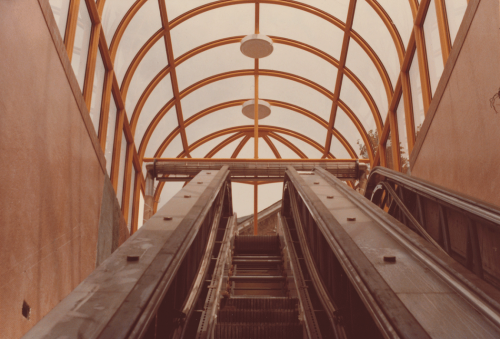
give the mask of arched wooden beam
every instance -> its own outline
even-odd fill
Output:
[[[373,162],[375,159],[372,147],[367,135],[366,130],[365,133],[361,135],[365,144],[367,148],[368,154],[370,161],[373,166]],[[345,113],[349,115],[353,114],[350,108],[341,100],[338,101],[339,106]]]
[[[272,137],[291,149],[294,152],[300,157],[298,158],[307,159],[309,158],[296,146],[288,140],[277,134],[272,132],[269,132],[268,135]]]
[[[124,16],[116,29],[111,42],[109,48],[110,56],[113,63],[114,61],[119,44],[124,33],[129,24],[135,15],[139,10],[148,0],[137,0],[130,8]]]
[[[247,125],[245,126],[238,126],[225,129],[217,131],[206,136],[198,140],[189,146],[189,152],[195,150],[196,148],[209,141],[224,135],[242,132],[248,133],[252,133],[254,127],[251,125]],[[324,152],[324,148],[320,144],[306,136],[300,133],[287,129],[279,127],[273,126],[261,125],[259,127],[259,131],[270,133],[271,132],[275,132],[280,133],[294,137],[305,142],[315,148],[320,152]],[[168,145],[164,142],[158,149],[153,157],[159,158],[161,157],[167,146]],[[182,158],[185,154],[181,152],[178,157]],[[333,155],[329,154],[328,157],[334,159]]]
[[[366,87],[358,77],[349,69],[345,68],[344,72],[355,85],[361,93],[367,102],[371,110],[376,123],[380,135],[383,128],[383,122],[381,118],[380,112],[372,96]],[[134,134],[137,122],[143,107],[147,99],[157,85],[168,73],[168,66],[159,72],[159,73],[146,88],[138,101],[131,119],[131,128]],[[275,36],[271,36],[275,43],[280,43],[302,49],[322,58],[337,68],[339,64],[337,60],[326,53],[316,48],[306,44],[290,39],[283,38]],[[242,36],[238,36],[217,40],[200,46],[180,56],[176,61],[176,65],[180,64],[191,57],[209,49],[231,43],[239,42]],[[392,98],[392,89],[389,77],[386,73],[384,77],[381,75],[386,91],[387,98]],[[124,82],[131,82],[131,77],[124,80],[123,86],[129,87],[129,83]],[[129,66],[137,68],[137,64]],[[384,65],[380,65],[385,71]]]
[[[256,71],[252,70],[244,70],[234,71],[218,74],[202,80],[192,85],[181,92],[179,97],[183,98],[197,89],[210,83],[229,78],[240,76],[245,76],[254,75]],[[329,98],[333,100],[333,93],[332,93],[323,87],[311,81],[301,77],[288,73],[270,70],[259,70],[259,75],[280,77],[298,82],[315,89]],[[154,130],[163,117],[168,111],[172,107],[173,103],[164,106],[154,118],[148,127],[141,142],[138,154],[141,160],[144,155],[145,148]],[[361,133],[364,128],[360,121],[350,109],[348,115]]]
[[[125,102],[129,87],[134,74],[140,63],[144,57],[155,44],[162,38],[164,34],[163,29],[160,29],[144,44],[131,62],[126,72],[122,82],[120,90],[124,101]]]
[[[263,138],[264,140],[268,145],[272,151],[276,158],[281,159],[281,156],[279,152],[274,144],[267,135],[264,135]]]
[[[234,141],[238,139],[246,136],[246,134],[242,132],[233,135],[227,138],[214,147],[214,148],[207,153],[204,158],[211,158],[222,149]]]
[[[236,158],[241,151],[242,149],[251,137],[249,136],[251,135],[246,135],[238,145],[235,149],[232,155],[231,154],[231,158]]]
[[[210,114],[223,109],[242,105],[247,100],[241,99],[218,104],[208,108],[192,116],[185,121],[185,127],[187,127],[196,121]],[[307,117],[318,123],[325,128],[328,128],[328,124],[325,120],[313,113],[298,106],[283,102],[269,99],[262,99],[268,101],[272,106],[280,107],[294,111]],[[350,110],[344,110],[351,119],[358,130],[369,150],[369,154],[372,154],[371,145],[368,141],[368,136],[363,126],[357,117]],[[333,134],[341,143],[345,147],[347,151],[353,158],[357,157],[355,152],[352,146],[338,130],[334,128]],[[152,133],[151,131],[147,140],[143,138],[139,150],[139,157],[142,161],[143,156]],[[180,129],[176,128],[169,135],[162,144],[165,144],[165,149],[169,144],[178,134]],[[166,113],[173,105],[172,101],[170,104],[164,107]],[[342,101],[342,107],[347,107],[343,102]],[[373,160],[371,156],[369,160]],[[146,137],[147,130],[144,136]]]
[[[403,43],[402,39],[396,27],[393,23],[390,17],[383,7],[375,0],[366,0],[368,4],[372,7],[379,16],[385,25],[391,36],[395,45],[398,55],[401,66],[404,59],[405,51],[405,47]]]

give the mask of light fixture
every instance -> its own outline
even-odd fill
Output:
[[[265,35],[261,34],[250,34],[241,40],[240,47],[240,51],[245,55],[251,58],[257,59],[266,57],[270,55],[273,51],[273,42],[270,38]]]
[[[263,119],[270,115],[271,113],[271,105],[267,102],[263,100],[258,100],[258,120]],[[254,120],[255,112],[254,114],[255,106],[255,100],[252,99],[245,102],[242,107],[242,113],[249,118],[253,120]]]

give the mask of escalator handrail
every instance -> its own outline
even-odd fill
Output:
[[[433,198],[470,213],[471,214],[491,222],[500,228],[500,209],[487,203],[474,198],[445,188],[427,181],[405,174],[383,167],[378,166],[373,168],[368,179],[367,188],[365,192],[365,197],[371,200],[372,192],[379,182],[387,180],[391,181],[406,188]]]

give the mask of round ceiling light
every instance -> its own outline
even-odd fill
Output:
[[[271,105],[267,102],[262,100],[258,100],[258,120],[263,119],[270,115],[271,113]],[[245,102],[242,107],[242,113],[249,118],[253,120],[254,120],[254,102],[256,102],[252,99]]]
[[[266,57],[270,55],[273,51],[273,42],[270,38],[265,35],[259,34],[251,34],[242,39],[240,45],[240,49],[243,54],[251,58],[257,59]]]

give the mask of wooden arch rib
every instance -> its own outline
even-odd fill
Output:
[[[347,68],[345,68],[345,73],[348,77],[355,85],[361,93],[367,102],[371,110],[375,120],[379,134],[383,131],[383,124],[379,110],[371,94],[359,78]],[[139,99],[132,115],[131,124],[132,133],[134,133],[137,122],[145,103],[158,84],[169,72],[169,65],[159,72],[146,88]],[[328,54],[312,46],[290,39],[275,36],[271,36],[274,42],[302,49],[315,55],[321,58],[338,68],[339,62]],[[206,50],[227,44],[239,42],[243,36],[237,36],[218,40],[200,46],[185,53],[176,60],[176,66],[192,57]],[[122,87],[128,89],[133,73],[132,69],[136,69],[142,57],[133,61],[124,79]],[[381,75],[386,91],[387,97],[391,98],[393,93],[390,81],[387,74]],[[143,56],[146,52],[139,54]],[[383,68],[383,65],[379,65]]]
[[[204,158],[211,158],[217,153],[225,147],[234,141],[240,138],[243,138],[247,135],[243,132],[239,132],[227,138],[214,147],[214,148],[207,153]]]
[[[190,93],[197,89],[210,83],[232,77],[240,76],[255,75],[253,68],[252,70],[244,70],[222,73],[205,79],[187,88],[180,93],[180,98],[183,98]],[[267,70],[260,70],[258,74],[263,75],[280,77],[302,83],[312,88],[317,90],[333,100],[333,93],[332,93],[323,87],[311,81],[295,75],[283,72]],[[156,127],[163,117],[174,104],[173,100],[171,100],[158,112],[151,122],[146,131],[139,147],[139,158],[142,159],[147,145],[152,134]],[[357,128],[364,140],[366,145],[368,145],[367,140],[368,140],[366,131],[356,115],[350,110],[346,112]],[[188,118],[185,127],[187,126]]]
[[[404,64],[403,63],[405,52],[405,48],[403,42],[399,33],[397,29],[390,18],[390,17],[383,7],[375,0],[366,0],[368,4],[372,7],[379,16],[385,25],[391,36],[393,40],[398,54],[400,65]]]
[[[242,126],[233,127],[217,131],[201,138],[189,146],[189,152],[191,152],[205,143],[209,141],[224,135],[243,132],[244,133],[252,133],[254,126],[252,125],[248,125]],[[259,128],[260,132],[269,133],[280,133],[294,137],[305,142],[318,150],[319,152],[324,153],[324,147],[315,141],[300,133],[283,128],[274,126],[262,125]],[[162,144],[153,157],[161,157],[166,148],[166,145]],[[295,150],[299,148],[289,142],[287,143],[284,142],[284,144],[293,146]],[[184,151],[179,154],[178,158],[183,158],[185,154]],[[329,152],[328,156],[330,159],[334,159],[333,155]],[[306,155],[302,152],[304,156]],[[276,136],[280,136],[276,134]]]
[[[187,127],[196,121],[210,114],[223,109],[242,105],[245,100],[241,99],[242,100],[235,100],[218,104],[203,110],[187,119],[184,126]],[[303,115],[311,119],[327,129],[328,129],[328,123],[323,119],[311,112],[298,106],[283,102],[269,99],[262,99],[269,102],[271,105],[291,110]],[[370,161],[374,161],[373,152],[366,131],[361,123],[348,107],[341,101],[341,107],[351,119],[358,130],[364,142],[367,147]],[[355,158],[356,154],[352,146],[338,130],[334,128],[333,134],[340,142],[350,155]],[[139,150],[139,160],[143,158],[149,139],[152,134],[152,132],[143,138]],[[181,131],[177,126],[167,137],[162,144],[166,148],[179,133]],[[165,113],[173,106],[172,100],[170,104],[165,106]]]

